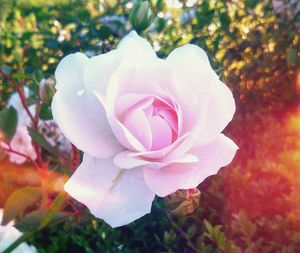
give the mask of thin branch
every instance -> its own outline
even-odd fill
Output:
[[[39,165],[29,156],[25,154],[12,149],[10,145],[8,145],[8,148],[2,146],[2,149],[8,152],[16,154],[25,158],[29,161],[38,169],[40,169]]]
[[[14,80],[11,75],[10,75],[6,73],[0,68],[0,74],[9,81],[10,81],[16,90],[20,98],[22,104],[29,117],[31,120],[36,131],[38,131],[38,117],[40,108],[40,104],[38,103],[37,102],[36,109],[36,114],[33,116],[29,109],[26,99],[26,98],[22,89]],[[33,142],[33,146],[37,155],[37,160],[40,168],[41,167],[43,166],[43,161],[40,148],[38,144],[34,140]]]

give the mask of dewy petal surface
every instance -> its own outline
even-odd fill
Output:
[[[76,93],[84,89],[83,76],[85,64],[87,63],[89,59],[82,53],[74,53],[76,54],[71,54],[63,58],[59,63],[57,67],[55,72],[56,84],[56,89],[62,93],[64,95],[66,95],[70,93]]]
[[[191,151],[191,153],[198,157],[199,161],[191,164],[177,164],[175,163],[163,168],[156,170],[150,167],[144,166],[144,174],[145,180],[150,189],[156,193],[159,197],[164,197],[174,192],[179,189],[187,189],[196,187],[200,183],[207,177],[217,173],[220,168],[230,163],[236,153],[237,147],[231,140],[223,135],[221,134],[211,142],[205,145],[198,147]]]
[[[125,225],[137,219],[150,212],[153,199],[155,195],[149,189],[146,185],[143,176],[143,172],[141,169],[125,170],[120,170],[113,164],[112,159],[106,159],[94,158],[86,154],[85,155],[82,163],[70,179],[65,186],[65,190],[73,197],[87,206],[93,215],[104,220],[113,227]]]

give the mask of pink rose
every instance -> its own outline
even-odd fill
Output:
[[[235,110],[235,103],[231,92],[227,86],[221,82],[211,67],[206,53],[197,46],[189,44],[176,49],[165,59],[159,59],[149,43],[134,32],[130,32],[120,43],[116,50],[88,59],[82,52],[66,56],[59,64],[56,71],[57,90],[52,103],[53,116],[66,137],[84,153],[82,163],[65,186],[65,190],[77,200],[85,204],[95,216],[103,219],[113,227],[125,225],[150,212],[153,199],[156,195],[163,197],[180,189],[194,188],[207,177],[216,173],[219,168],[230,163],[238,147],[221,132],[232,118]]]

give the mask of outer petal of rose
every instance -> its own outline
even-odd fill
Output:
[[[206,53],[200,48],[194,45],[186,45],[174,50],[168,57],[166,61],[173,70],[175,76],[179,78],[184,84],[190,87],[197,92],[200,100],[204,92],[209,98],[206,108],[206,113],[203,119],[203,124],[204,126],[199,137],[203,143],[208,142],[214,138],[225,128],[232,118],[235,111],[235,104],[233,96],[229,88],[217,78],[218,77],[211,67]],[[186,68],[187,64],[190,68]]]
[[[139,168],[127,171],[118,169],[113,163],[111,159],[104,159],[94,158],[85,154],[82,164],[80,166],[65,186],[65,190],[73,197],[87,206],[96,217],[103,219],[110,225],[114,227],[125,225],[137,219],[150,212],[153,199],[155,195],[149,189],[146,185],[143,176],[143,171]]]
[[[106,89],[110,78],[113,73],[121,61],[121,56],[116,49],[109,52],[93,57],[89,59],[86,63],[84,71],[83,78],[85,88],[94,91],[103,95],[106,93]]]
[[[217,137],[210,142],[208,144],[195,146],[195,147],[189,152],[197,156],[199,159],[198,165],[202,168],[220,168],[227,165],[231,162],[234,157],[237,150],[238,150],[238,146],[229,138],[227,137],[223,134],[219,134]]]
[[[236,108],[234,99],[231,91],[225,84],[219,81],[211,89],[210,94],[210,98],[207,105],[205,118],[204,123],[203,121],[204,126],[200,132],[198,139],[199,143],[206,143],[218,136],[232,119]]]
[[[192,164],[173,164],[158,170],[144,166],[144,174],[145,180],[150,189],[160,197],[164,197],[174,192],[179,189],[187,189],[196,187],[199,184],[206,178],[211,175],[216,174],[221,167],[225,166],[231,162],[237,150],[237,146],[227,137],[221,134],[209,144],[195,148],[191,153],[197,156],[199,160],[199,162]]]
[[[84,88],[83,80],[83,76],[85,65],[88,61],[89,59],[82,53],[74,53],[76,54],[71,54],[63,58],[58,65],[55,72],[56,84],[56,89],[62,93],[63,95],[73,93],[71,94],[76,94],[77,92],[81,92]]]
[[[206,90],[213,81],[218,79],[218,77],[211,67],[207,56],[204,50],[197,46],[192,44],[188,44],[181,47],[177,48],[170,53],[166,60],[168,64],[172,69],[178,78],[186,85],[187,85],[196,91]]]
[[[124,57],[131,59],[131,61],[137,61],[137,63],[145,62],[146,61],[150,58],[156,57],[156,54],[154,50],[148,41],[139,36],[135,31],[131,31],[130,33],[121,40],[117,48],[117,49],[123,56]]]
[[[62,95],[59,90],[55,95],[52,102],[52,111],[54,119],[66,137],[77,147],[81,150],[97,157],[108,157],[120,152],[123,148],[115,138],[107,119],[104,107],[93,93],[86,92],[80,96],[79,95],[70,93],[68,97]]]

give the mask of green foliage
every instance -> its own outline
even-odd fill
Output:
[[[166,207],[161,199],[155,199],[152,213],[129,225],[114,230],[89,214],[81,213],[82,219],[68,218],[74,209],[74,203],[65,202],[67,213],[61,213],[54,203],[50,212],[39,210],[23,214],[24,209],[5,220],[20,216],[15,226],[23,232],[37,231],[43,223],[48,225],[28,240],[42,252],[177,252],[185,253],[194,252],[212,253],[219,252],[260,252],[264,253],[283,252],[300,252],[299,244],[300,232],[299,193],[299,153],[292,151],[300,148],[296,132],[286,130],[287,122],[282,121],[282,109],[293,107],[299,96],[295,82],[300,64],[299,15],[289,11],[277,12],[272,6],[270,1],[249,1],[201,0],[191,6],[188,1],[177,1],[181,7],[169,6],[167,0],[135,1],[99,0],[66,0],[10,1],[0,0],[0,68],[27,87],[35,94],[27,100],[33,105],[40,96],[42,103],[39,117],[44,120],[51,119],[50,105],[53,93],[53,86],[47,86],[42,92],[38,92],[38,84],[45,78],[52,76],[59,60],[67,54],[80,51],[90,56],[106,52],[114,48],[118,41],[134,27],[153,43],[158,56],[165,57],[175,48],[186,43],[197,44],[208,53],[212,66],[233,92],[236,101],[237,111],[234,120],[225,132],[237,142],[240,149],[234,163],[200,185],[201,197],[193,213],[172,217],[165,215]],[[6,109],[0,113],[0,127],[9,140],[15,132],[16,122],[14,109]],[[56,151],[37,130],[30,129],[31,138],[45,150],[55,155]],[[0,107],[4,107],[8,97],[13,90],[7,79],[0,78]],[[184,206],[176,206],[181,210],[191,205],[189,201],[182,201]]]
[[[51,227],[52,226],[57,224],[67,219],[67,214],[63,212],[59,212],[51,213],[51,218],[51,219],[48,218],[50,213],[44,210],[37,210],[31,212],[27,214],[17,221],[15,225],[14,226],[20,231],[26,233],[32,231],[37,231],[46,224],[45,219],[45,217],[47,217],[47,226]]]
[[[33,128],[28,128],[28,131],[32,139],[42,147],[46,150],[55,155],[57,154],[57,153],[56,149],[49,144],[42,134],[37,131]]]
[[[17,114],[16,110],[11,106],[9,108],[3,109],[0,113],[0,140],[2,139],[7,141],[11,140],[15,133],[17,126],[18,117]]]
[[[11,194],[6,202],[3,211],[4,209],[2,224],[5,225],[12,220],[23,214],[26,210],[27,209],[32,206],[37,204],[41,198],[42,192],[41,188],[35,187],[31,187],[27,186],[29,187],[24,187],[17,190]]]

